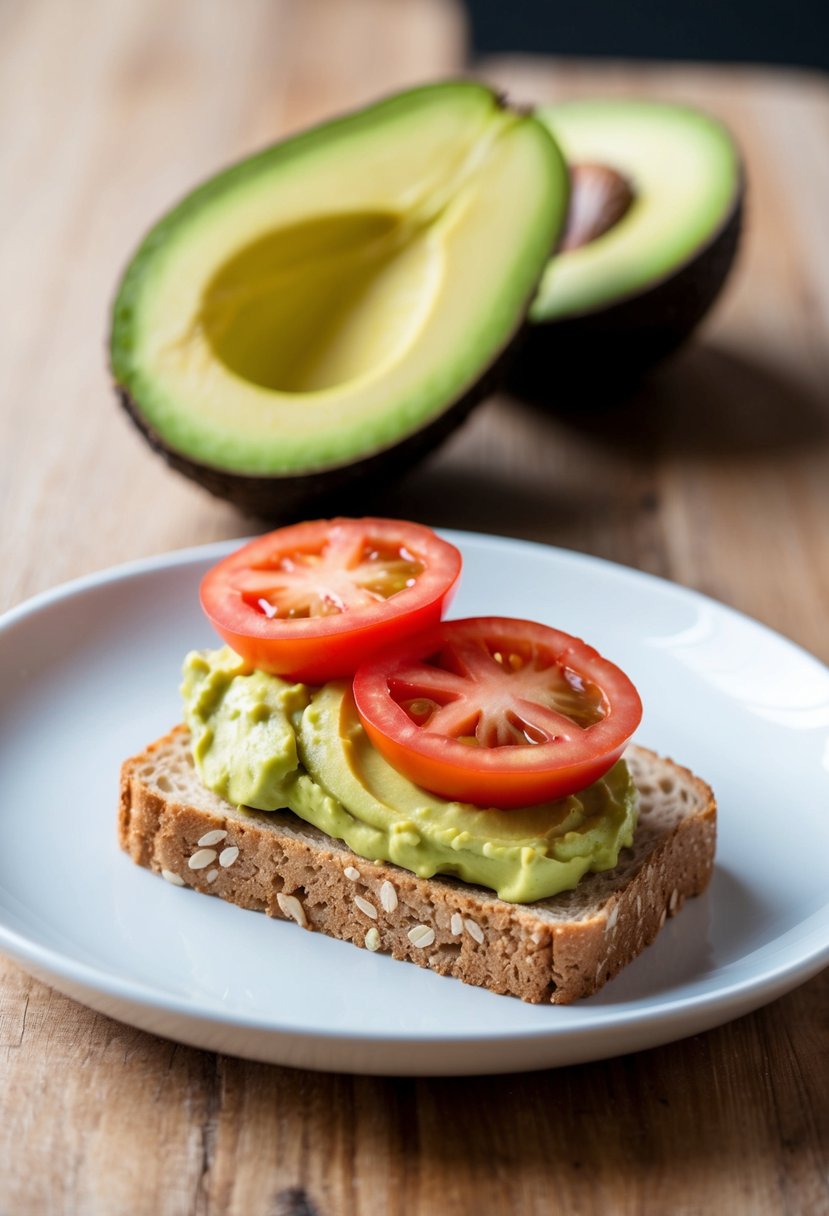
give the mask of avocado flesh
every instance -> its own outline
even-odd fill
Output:
[[[594,163],[613,167],[633,185],[634,201],[620,221],[595,241],[557,256],[548,266],[531,309],[531,320],[541,324],[594,311],[637,295],[662,281],[705,250],[726,226],[740,203],[741,173],[736,149],[726,129],[706,115],[689,107],[642,100],[584,100],[543,107],[536,114],[555,135],[569,164]]]
[[[249,479],[300,478],[346,467],[403,445],[416,452],[416,434],[443,431],[443,415],[469,395],[517,332],[567,210],[567,170],[553,140],[537,120],[506,111],[492,92],[474,83],[461,82],[413,90],[277,145],[221,174],[189,196],[151,231],[125,273],[115,304],[111,356],[117,386],[138,424],[177,467],[208,482],[212,472]],[[209,487],[237,499],[220,475]]]

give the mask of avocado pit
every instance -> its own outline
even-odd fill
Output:
[[[564,232],[558,246],[559,253],[577,249],[597,239],[613,228],[627,213],[635,197],[632,185],[624,175],[607,165],[587,163],[572,165],[570,171],[571,195]]]

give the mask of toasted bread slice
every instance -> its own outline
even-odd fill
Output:
[[[136,863],[163,875],[166,879],[361,946],[380,950],[458,979],[531,1002],[567,1003],[595,992],[653,941],[666,918],[707,887],[712,871],[716,830],[716,804],[710,788],[686,769],[633,745],[626,754],[640,796],[639,820],[633,847],[624,850],[614,870],[585,876],[574,890],[528,905],[507,903],[488,890],[446,877],[423,879],[392,864],[369,862],[288,811],[267,813],[236,808],[203,787],[192,763],[187,730],[180,726],[122,766],[119,841]]]

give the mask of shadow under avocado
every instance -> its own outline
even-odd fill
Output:
[[[818,389],[763,362],[707,343],[692,343],[657,368],[637,386],[606,385],[587,395],[564,391],[545,400],[515,402],[518,409],[551,414],[574,429],[637,458],[652,451],[711,457],[751,456],[772,451],[793,451],[829,443],[829,398],[821,399]]]
[[[392,483],[362,479],[348,510],[416,519],[431,525],[534,539],[595,552],[663,573],[657,540],[648,536],[658,525],[660,461],[667,457],[745,467],[814,450],[829,443],[829,401],[822,401],[816,387],[761,363],[717,347],[694,342],[657,369],[626,398],[608,396],[595,401],[562,393],[559,402],[546,406],[502,394],[488,400],[444,446],[412,472]]]
[[[403,518],[412,518],[434,527],[449,527],[466,531],[513,536],[526,539],[549,540],[573,513],[572,498],[552,483],[544,488],[532,481],[519,482],[508,468],[480,471],[463,464],[455,465],[432,461],[393,487],[368,494],[356,503],[356,509]],[[578,505],[583,519],[600,516],[609,509],[607,498],[603,494],[593,499],[584,497]]]

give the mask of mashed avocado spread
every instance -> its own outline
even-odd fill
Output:
[[[185,659],[182,692],[196,766],[205,785],[234,804],[266,811],[287,808],[369,860],[392,862],[424,878],[443,873],[494,889],[503,900],[528,903],[574,887],[585,872],[615,867],[621,848],[631,845],[636,818],[636,793],[625,762],[620,761],[600,780],[579,794],[526,809],[502,811],[448,802],[419,788],[392,768],[373,747],[362,729],[347,682],[333,682],[316,689],[253,670],[228,647],[214,651],[192,652]]]

